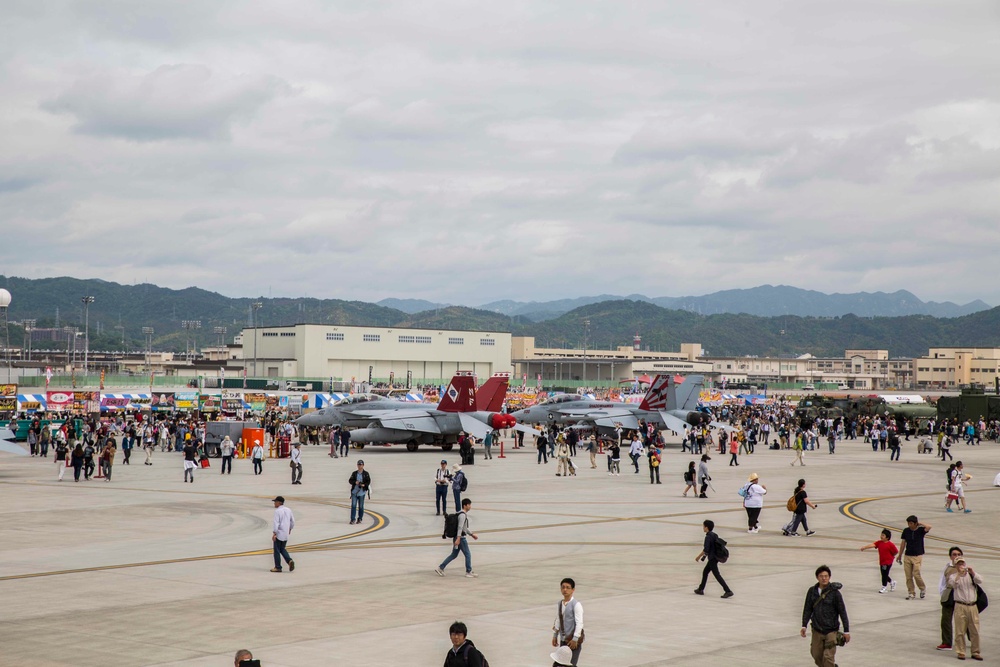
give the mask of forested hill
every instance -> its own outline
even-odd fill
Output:
[[[589,304],[540,323],[489,311],[451,305],[415,313],[358,301],[300,298],[231,298],[199,288],[174,290],[147,284],[130,286],[104,281],[69,278],[27,279],[0,276],[0,285],[14,294],[9,315],[13,323],[25,318],[37,319],[37,327],[55,326],[57,308],[60,326],[83,326],[83,308],[79,298],[85,295],[96,297],[90,308],[91,349],[121,349],[123,333],[129,350],[143,347],[142,327],[153,327],[155,349],[184,350],[187,339],[201,346],[216,343],[215,327],[225,327],[228,341],[250,322],[251,303],[259,302],[258,323],[264,325],[311,323],[504,331],[535,337],[538,347],[583,347],[585,334],[589,348],[630,345],[636,332],[642,337],[642,346],[654,350],[676,351],[682,342],[699,342],[711,355],[796,355],[839,356],[852,347],[888,349],[892,356],[922,356],[931,346],[1000,346],[1000,307],[946,320],[925,315],[898,317],[801,317],[792,315],[772,317],[730,314],[699,315],[688,310],[670,310],[645,301],[615,300]],[[11,326],[11,342],[16,346],[21,339],[21,329]],[[184,330],[182,321],[201,321],[201,329]]]

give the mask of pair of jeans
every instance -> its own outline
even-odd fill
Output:
[[[654,477],[655,479],[655,483],[660,483],[659,472],[659,467],[655,467],[649,466],[650,478],[650,484],[654,483]]]
[[[292,482],[294,484],[301,481],[302,475],[302,463],[297,463],[291,468],[291,472]]]
[[[547,463],[548,458],[546,450],[544,447],[538,448],[538,453],[537,462],[540,463],[544,462]]]
[[[357,521],[360,522],[364,514],[364,510],[365,494],[356,494],[352,492],[351,497],[351,521],[353,522]]]
[[[75,481],[79,481],[82,468],[82,463],[78,463],[73,465],[74,473],[74,477]]]
[[[127,448],[123,448],[123,452],[124,458],[123,464],[130,465],[130,457],[132,449],[131,447]]]
[[[731,592],[731,590],[721,575],[718,568],[718,560],[714,558],[709,558],[703,570],[701,582],[698,588],[699,591],[704,591],[707,582],[708,574],[711,572],[719,583],[723,588],[725,592]]]
[[[895,460],[899,461],[900,452],[902,447],[897,446],[895,447],[891,447],[890,461]]]
[[[448,485],[442,485],[440,484],[435,486],[435,499],[436,513],[440,514],[443,513],[447,513],[447,497]]]
[[[887,565],[880,565],[880,570],[882,586],[885,587],[889,585],[892,581],[890,573],[892,565],[891,563]],[[949,613],[949,620],[948,622],[949,636],[951,631],[951,617]],[[950,640],[948,643],[950,646]]]
[[[472,572],[472,565],[471,552],[468,545],[467,538],[463,536],[460,540],[458,546],[454,546],[450,555],[439,565],[439,569],[444,570],[448,564],[457,558],[460,552],[464,554],[466,571],[468,573]]]
[[[258,475],[262,473],[262,459],[253,459],[254,475]]]
[[[454,487],[453,485],[452,489],[455,505],[455,512],[461,512],[461,491],[459,487]]]
[[[106,459],[102,462],[102,466],[103,473],[106,479],[110,481],[112,474],[112,462]]]
[[[282,563],[281,558],[284,558],[285,562],[290,563],[292,560],[286,549],[287,540],[279,540],[275,539],[273,542],[273,552],[275,568],[280,570],[282,567]]]
[[[227,468],[230,475],[231,473],[233,456],[231,455],[229,456],[223,456],[221,470],[220,474],[226,474]]]

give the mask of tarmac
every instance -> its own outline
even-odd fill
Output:
[[[450,551],[434,509],[433,476],[443,453],[433,448],[371,447],[331,460],[328,447],[304,446],[304,484],[292,487],[287,462],[269,459],[256,477],[248,460],[235,461],[232,475],[221,476],[219,459],[184,485],[180,454],[156,452],[153,466],[144,466],[140,451],[123,467],[119,453],[112,481],[56,481],[55,463],[0,453],[0,498],[5,536],[0,545],[0,665],[96,667],[154,665],[201,667],[232,665],[235,650],[248,647],[265,667],[442,665],[449,645],[448,627],[456,618],[468,624],[470,637],[495,667],[550,666],[551,632],[562,577],[573,577],[585,612],[586,641],[579,664],[586,667],[672,667],[745,664],[810,666],[809,641],[798,636],[804,598],[819,564],[828,564],[843,590],[851,622],[851,643],[837,651],[838,665],[937,665],[956,660],[954,651],[940,652],[938,581],[951,544],[960,544],[1000,606],[1000,489],[990,486],[1000,467],[1000,445],[952,447],[974,478],[968,486],[969,515],[943,511],[946,465],[931,455],[917,455],[915,441],[906,442],[898,464],[860,440],[838,443],[836,454],[806,452],[806,468],[790,467],[791,452],[759,449],[730,468],[728,455],[713,454],[710,498],[682,497],[682,472],[693,458],[672,444],[665,451],[661,485],[650,484],[645,458],[637,475],[623,455],[621,477],[608,477],[604,455],[591,470],[585,451],[576,455],[577,477],[555,477],[555,462],[537,466],[533,448],[511,450],[506,439],[505,455],[467,466],[472,526],[481,539],[471,543],[476,580],[464,578],[461,556],[440,579],[433,569]],[[927,599],[907,601],[901,564],[893,567],[896,592],[880,595],[877,555],[858,550],[891,526],[895,543],[910,513],[931,525],[924,565]],[[711,577],[704,597],[693,595],[703,566],[694,560],[702,546],[704,518],[711,518],[733,554],[721,570],[736,595],[726,601]],[[271,497],[283,494],[297,521],[289,543],[297,568],[271,574]],[[818,509],[808,511],[813,537],[784,537],[779,529],[790,517],[784,506],[800,476]],[[364,524],[349,526],[348,477],[362,457],[374,481]],[[769,490],[758,534],[748,534],[738,489],[754,471]],[[1000,664],[999,608],[982,615],[984,664]],[[454,450],[443,455],[452,464],[459,459]]]

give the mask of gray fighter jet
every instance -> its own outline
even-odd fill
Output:
[[[589,428],[633,430],[639,428],[639,420],[655,424],[657,428],[681,432],[688,426],[704,425],[727,426],[713,421],[711,415],[697,410],[698,399],[704,381],[701,375],[688,376],[679,386],[675,384],[672,376],[658,375],[653,381],[644,399],[638,406],[629,404],[591,399],[578,394],[555,396],[536,405],[512,413],[519,423],[546,424],[575,424]]]

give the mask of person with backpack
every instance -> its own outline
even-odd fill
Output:
[[[659,470],[662,460],[661,451],[653,444],[651,444],[648,449],[647,457],[650,477],[650,484],[654,484],[654,476],[655,478],[655,484],[661,484]]]
[[[752,473],[748,479],[748,483],[741,487],[738,493],[743,499],[743,505],[747,513],[748,527],[748,533],[755,534],[759,531],[760,526],[759,521],[759,516],[762,510],[763,502],[763,496],[767,493],[766,486],[759,483],[759,478],[757,473]]]
[[[434,571],[443,578],[445,568],[461,553],[465,555],[466,578],[475,578],[479,576],[472,569],[471,553],[466,536],[471,536],[474,540],[478,540],[478,536],[471,531],[468,515],[471,510],[471,500],[467,498],[462,501],[462,510],[455,515],[445,515],[445,538],[453,538],[453,549],[451,553]]]
[[[564,647],[569,649],[570,655],[568,661],[556,653],[550,655],[557,664],[570,665],[575,667],[578,663],[585,635],[584,630],[584,611],[582,605],[574,598],[575,588],[575,580],[567,577],[560,582],[560,587],[563,598],[558,604],[556,617],[552,627],[553,633],[552,646],[557,648]]]
[[[718,567],[719,563],[723,563],[728,560],[729,554],[725,541],[714,532],[714,522],[710,520],[703,520],[703,528],[705,535],[703,549],[696,558],[696,562],[708,560],[702,572],[702,578],[699,587],[694,590],[695,594],[704,595],[704,590],[707,583],[708,574],[711,572],[724,590],[723,599],[732,598],[734,594],[720,574]]]
[[[835,664],[835,656],[840,636],[845,644],[850,641],[849,621],[844,600],[841,592],[842,584],[830,581],[831,573],[829,566],[821,565],[815,573],[818,584],[809,588],[804,604],[800,637],[806,637],[808,623],[812,623],[812,638],[810,650],[816,667],[828,667]],[[842,636],[839,630],[842,621],[844,629]]]
[[[468,482],[460,464],[453,464],[452,469],[451,483],[455,506],[455,512],[461,512],[461,495],[468,487]]]
[[[694,490],[696,496],[697,494],[695,479],[696,477],[695,462],[690,460],[688,468],[683,475],[683,479],[686,485],[682,495],[686,497],[689,490]]]
[[[460,621],[456,621],[450,626],[449,633],[452,646],[446,655],[443,667],[488,667],[488,663],[483,655],[475,646],[472,641],[467,639],[468,630],[466,625]]]
[[[787,508],[793,512],[793,518],[787,529],[783,529],[783,534],[787,536],[798,536],[797,530],[800,524],[806,531],[806,536],[813,535],[815,531],[809,530],[806,518],[807,508],[817,509],[817,505],[808,500],[808,495],[805,489],[805,479],[799,479],[798,484],[787,504]]]

